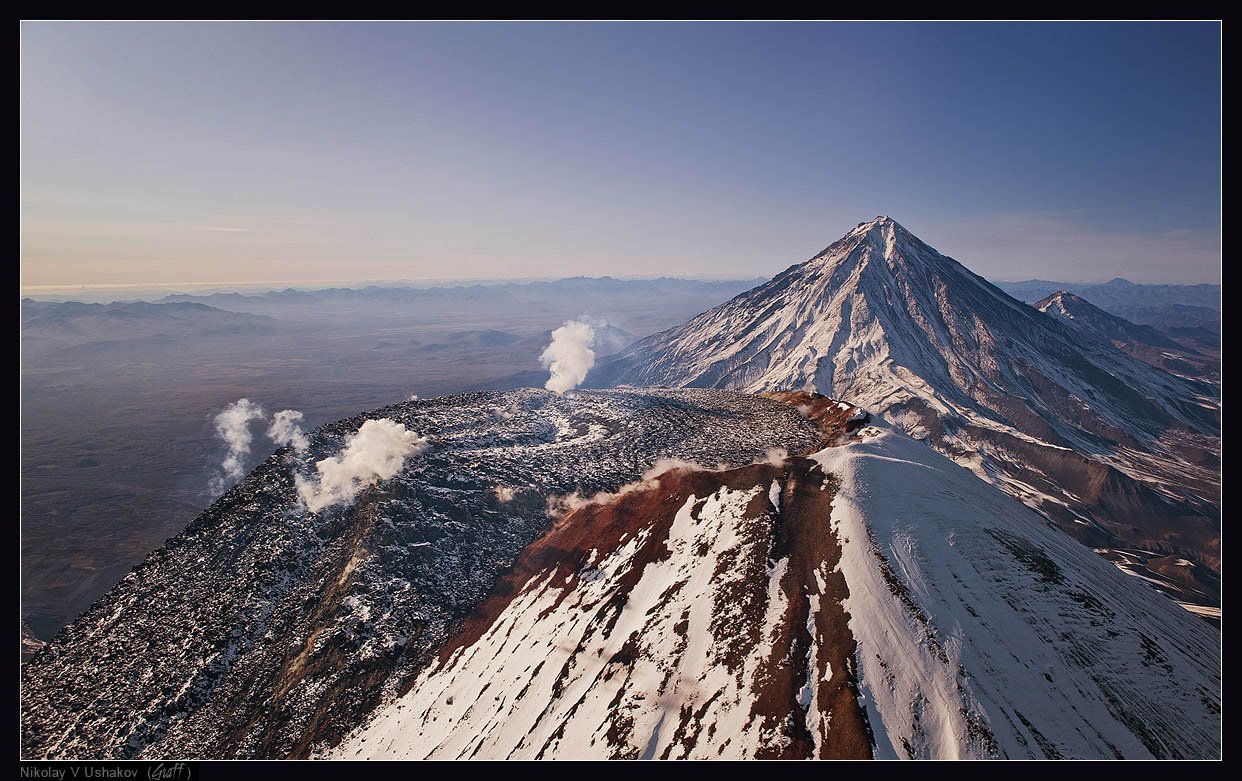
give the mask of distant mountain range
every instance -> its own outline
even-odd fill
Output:
[[[1119,277],[1103,283],[1075,283],[1038,280],[996,283],[1001,289],[1020,300],[1032,302],[1061,291],[1073,293],[1108,311],[1120,308],[1148,306],[1155,304],[1164,306],[1173,305],[1189,306],[1213,310],[1219,312],[1222,305],[1222,287],[1218,284],[1173,285],[1167,284],[1139,284]]]
[[[189,336],[231,336],[270,332],[275,325],[270,318],[253,314],[230,311],[196,302],[120,302],[107,304],[68,302],[42,302],[27,298],[20,301],[20,327],[22,340],[80,341],[87,337],[93,341],[113,341],[158,338],[183,338]]]
[[[1106,283],[1086,284],[1033,280],[1022,282],[1001,282],[996,285],[1014,297],[1029,303],[1035,303],[1059,292],[1070,293],[1109,313],[1135,324],[1151,326],[1176,340],[1178,344],[1195,352],[1218,358],[1220,349],[1222,290],[1219,284],[1178,285],[1136,284],[1122,278],[1116,278]]]
[[[680,310],[700,311],[763,280],[710,281],[668,278],[634,280],[576,277],[552,281],[495,283],[428,287],[376,286],[306,290],[288,289],[257,294],[215,293],[206,295],[178,294],[166,296],[159,302],[195,302],[239,312],[263,314],[330,316],[341,311],[360,318],[405,316],[416,307],[422,317],[440,311],[457,314],[481,307],[518,313],[534,308],[568,312],[562,316],[592,315],[605,318],[617,312],[633,316],[653,307],[668,307]]]

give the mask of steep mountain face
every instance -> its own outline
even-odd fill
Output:
[[[1059,291],[1033,304],[1035,308],[1073,327],[1086,337],[1101,340],[1145,363],[1191,380],[1219,380],[1220,365],[1218,360],[1180,343],[1151,326],[1133,323],[1104,311],[1083,298],[1064,291]]]
[[[486,600],[411,683],[328,755],[343,758],[773,758],[1208,757],[1220,755],[1218,632],[1114,569],[1024,507],[935,452],[845,405],[805,394],[781,394],[819,423],[825,435],[813,452],[730,469],[675,468],[571,510],[523,554]]]
[[[801,452],[819,439],[816,427],[788,404],[722,391],[588,392],[565,396],[530,390],[502,394],[486,393],[403,403],[323,427],[314,433],[307,453],[281,449],[147,560],[33,657],[21,671],[22,756],[30,757],[296,757],[337,740],[390,692],[401,689],[490,591],[518,554],[547,527],[549,498],[616,490],[667,458],[741,467],[775,446]],[[397,476],[363,492],[351,505],[310,512],[298,504],[295,476],[312,473],[314,461],[338,454],[344,441],[369,419],[390,419],[429,438],[427,451],[408,460]]]
[[[787,388],[812,389],[882,414],[899,429],[927,443],[1052,519],[1084,542],[1102,550],[1137,550],[1183,558],[1206,570],[1219,570],[1219,403],[1204,387],[1147,365],[1011,297],[932,248],[886,216],[862,224],[810,260],[674,329],[646,338],[598,366],[587,381],[597,386],[729,387],[753,392]],[[1202,598],[1162,580],[1161,587],[1190,602]]]

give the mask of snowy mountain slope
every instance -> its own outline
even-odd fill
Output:
[[[481,393],[402,403],[327,425],[313,432],[307,453],[280,449],[30,659],[21,672],[21,750],[24,758],[189,757],[304,757],[314,745],[334,742],[373,709],[385,693],[400,690],[481,601],[522,550],[547,527],[549,497],[614,490],[664,459],[743,465],[774,447],[802,450],[819,440],[816,428],[793,409],[777,401],[722,391],[583,392],[567,396],[530,390],[507,393]],[[346,439],[371,419],[390,419],[428,438],[426,451],[410,458],[395,476],[361,492],[351,504],[311,512],[299,505],[295,476],[313,475],[315,462],[340,452]]]
[[[951,461],[883,424],[863,430],[860,442],[819,452],[815,460],[840,480],[832,512],[832,526],[842,540],[842,570],[851,593],[845,604],[858,646],[861,683],[881,756],[999,756],[1200,758],[1220,756],[1220,634],[1148,589],[1133,589],[1133,581],[987,484],[973,479]]]
[[[658,499],[633,493],[611,507],[608,515],[585,511],[566,522],[599,531],[608,547],[586,537],[571,559],[557,561],[518,585],[520,591],[473,644],[456,647],[440,667],[419,678],[408,693],[340,755],[385,758],[609,758],[803,757],[818,746],[810,732],[799,735],[801,746],[784,731],[799,691],[807,687],[806,701],[813,701],[818,687],[794,680],[772,681],[782,671],[779,665],[797,649],[803,675],[808,668],[846,711],[837,715],[846,756],[868,756],[868,746],[842,657],[805,660],[805,648],[794,649],[792,629],[815,630],[820,609],[786,604],[791,551],[773,563],[774,504],[793,482],[766,464],[722,475],[719,482],[678,472],[663,474]],[[637,514],[643,523],[633,534],[614,541],[605,529]],[[816,559],[808,573],[831,578],[831,567]],[[823,623],[843,625],[838,605]],[[799,577],[799,588],[817,586]]]
[[[594,386],[726,387],[754,391],[807,387],[875,411],[1052,519],[1083,541],[1100,548],[1127,547],[1183,557],[1210,568],[1219,569],[1219,404],[1198,385],[1153,368],[1014,299],[916,238],[885,216],[860,225],[812,259],[674,329],[646,338],[598,366],[587,379]]]
[[[1220,361],[1181,344],[1151,326],[1136,324],[1102,310],[1083,298],[1064,291],[1059,291],[1033,304],[1035,308],[1069,325],[1090,338],[1099,339],[1143,362],[1190,380],[1219,380]],[[1219,392],[1209,388],[1200,392],[1211,395]]]
[[[825,427],[818,452],[725,470],[672,469],[572,510],[530,548],[426,669],[329,755],[356,758],[998,757],[1212,757],[1220,755],[1220,634],[1111,567],[1024,507],[918,442],[828,399],[785,395]]]

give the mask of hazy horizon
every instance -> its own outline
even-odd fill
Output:
[[[233,281],[211,282],[175,282],[140,284],[23,285],[20,289],[20,296],[63,296],[78,292],[88,292],[102,295],[106,291],[125,293],[149,292],[164,295],[209,295],[215,293],[259,294],[280,290],[312,291],[336,288],[355,289],[370,287],[404,287],[425,288],[490,285],[544,283],[575,279],[615,279],[619,281],[656,281],[664,279],[704,282],[745,282],[770,279],[770,276],[731,276],[727,277],[655,275],[633,276],[607,275],[594,276],[585,274],[572,277],[527,277],[456,279],[330,280],[306,280],[293,283],[273,281],[243,282]],[[1073,283],[1080,285],[1103,284],[1119,277],[1079,280],[1028,277],[1009,279],[992,279],[988,281],[1005,284],[1040,281]],[[1220,285],[1218,281],[1180,282],[1176,281],[1135,283],[1190,286],[1207,284]]]
[[[803,23],[36,23],[20,27],[20,281],[26,286],[235,284],[497,279],[603,276],[739,279],[774,275],[878,214],[890,214],[922,239],[989,279],[1193,283],[1221,281],[1221,49],[1218,23]]]

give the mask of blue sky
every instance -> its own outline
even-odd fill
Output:
[[[988,277],[1197,282],[1220,280],[1220,38],[1217,24],[215,24],[27,23],[21,27],[21,217],[23,285],[274,282],[550,277],[570,275],[748,277],[767,275],[810,256],[859,222],[886,213],[941,250]]]

